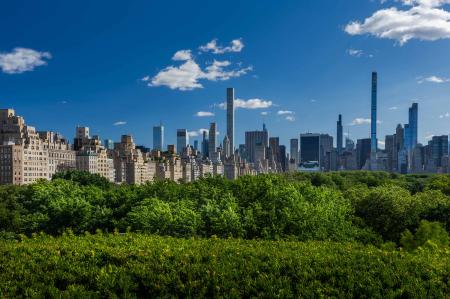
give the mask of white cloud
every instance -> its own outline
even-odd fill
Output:
[[[441,7],[444,5],[450,3],[450,0],[400,0],[403,4],[409,6],[407,9],[400,9],[393,7],[376,11],[373,15],[367,18],[362,22],[354,21],[346,25],[345,30],[349,35],[360,35],[369,34],[380,38],[397,40],[401,46],[412,39],[431,41],[450,38],[450,13]]]
[[[166,86],[173,90],[177,89],[182,91],[191,90],[204,87],[197,81],[201,78],[203,72],[200,67],[194,60],[188,60],[180,66],[171,66],[167,67],[158,73],[157,75],[150,79],[148,76],[143,78],[142,80],[148,82],[148,85],[153,87],[162,86]]]
[[[425,137],[426,140],[430,140],[436,135],[432,134],[429,133],[429,135],[425,136]]]
[[[277,115],[291,115],[296,114],[292,111],[286,110],[281,110],[277,112]]]
[[[398,110],[398,107],[396,106],[392,106],[394,107],[389,107],[388,110]]]
[[[219,45],[218,46],[217,39],[214,39],[208,43],[207,44],[200,47],[200,51],[205,52],[211,52],[215,54],[222,54],[232,52],[241,52],[245,45],[242,41],[242,39],[238,39],[232,40],[229,46],[223,47]]]
[[[440,119],[449,118],[450,118],[450,113],[448,112],[439,116]]]
[[[295,120],[295,117],[291,115],[289,115],[285,117],[286,120],[292,122],[296,121]]]
[[[185,61],[190,60],[192,59],[192,55],[191,50],[180,50],[176,52],[172,58],[172,60],[177,61]]]
[[[347,52],[350,56],[359,57],[363,56],[364,53],[363,50],[355,49],[348,49]]]
[[[49,52],[40,52],[32,49],[22,48],[15,48],[12,52],[6,53],[0,53],[0,67],[4,73],[11,74],[17,74],[22,73],[27,71],[31,71],[38,66],[42,66],[47,64],[47,60],[53,58]]]
[[[214,60],[213,64],[206,67],[201,78],[206,79],[212,81],[223,81],[231,79],[229,78],[239,77],[246,74],[252,70],[252,66],[244,68],[232,70],[226,70],[223,68],[230,66],[232,62],[226,61],[218,61]]]
[[[198,117],[211,117],[215,115],[214,113],[206,111],[200,111],[195,114]]]
[[[240,108],[245,109],[265,109],[269,108],[273,106],[273,102],[269,100],[265,100],[257,98],[253,99],[245,100],[239,99],[235,99],[234,104],[236,109]],[[226,103],[221,103],[220,102],[219,107],[223,109],[226,109]]]
[[[449,78],[445,78],[436,76],[432,75],[434,76],[424,77],[420,77],[416,78],[419,80],[417,82],[420,84],[427,82],[428,83],[438,83],[438,84],[450,82],[450,80]]]
[[[115,126],[122,126],[127,124],[127,122],[123,121],[118,121],[112,124]]]
[[[200,81],[204,80],[211,81],[224,81],[245,75],[253,69],[251,66],[247,67],[242,67],[239,63],[235,68],[231,68],[232,64],[231,62],[227,60],[221,61],[215,60],[203,69],[195,60],[192,54],[191,50],[181,50],[176,52],[172,58],[173,61],[179,61],[183,63],[177,66],[171,65],[165,68],[153,77],[147,76],[140,79],[152,87],[165,86],[171,89],[185,91],[204,87]]]
[[[264,112],[261,112],[262,117],[263,116],[266,116],[270,113],[266,111],[262,111]]]
[[[371,124],[371,119],[369,118],[356,118],[348,125],[352,126],[363,125],[367,125]],[[381,120],[380,122],[378,119],[377,124],[381,124]]]

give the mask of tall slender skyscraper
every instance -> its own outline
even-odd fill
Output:
[[[234,105],[235,93],[234,88],[227,88],[227,134],[230,144],[230,149],[231,153],[234,153],[234,123],[234,118],[235,114]]]
[[[337,123],[337,150],[338,154],[341,154],[343,149],[343,129],[342,120],[342,116],[340,113]]]
[[[159,126],[154,126],[153,129],[153,149],[156,150],[162,151],[164,147],[164,127],[161,123]]]
[[[371,163],[371,170],[376,170],[377,168],[377,112],[377,72],[372,72],[372,81],[371,104],[371,149],[370,153]]]
[[[409,127],[410,133],[409,131],[410,137],[409,146],[408,150],[412,150],[413,149],[417,146],[418,140],[418,105],[417,103],[413,103],[411,107],[409,109]]]

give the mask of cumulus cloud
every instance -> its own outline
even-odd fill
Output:
[[[401,45],[403,45],[412,39],[431,41],[450,38],[450,12],[441,7],[445,4],[449,4],[450,0],[399,0],[408,8],[400,9],[394,7],[378,10],[371,16],[362,21],[355,21],[351,22],[345,26],[345,31],[351,35],[363,35],[368,34],[380,38],[396,40]]]
[[[176,52],[172,58],[172,60],[177,61],[185,61],[190,60],[192,59],[192,55],[191,50],[180,50]]]
[[[371,124],[371,119],[369,118],[356,118],[349,124],[350,126],[367,125]],[[379,124],[382,122],[378,120],[377,123],[378,124]]]
[[[266,111],[262,111],[264,112],[261,112],[262,117],[263,116],[267,116],[269,113]]]
[[[215,115],[213,112],[204,111],[200,111],[195,114],[198,117],[211,117]]]
[[[398,110],[398,107],[396,106],[392,106],[394,107],[389,107],[388,110]]]
[[[46,60],[53,58],[49,52],[40,52],[32,49],[22,48],[14,48],[11,52],[7,53],[0,53],[0,67],[4,73],[11,74],[17,74],[25,72],[34,70],[36,67],[48,64]]]
[[[127,124],[127,122],[123,121],[118,121],[112,124],[115,126],[122,126]]]
[[[295,117],[291,115],[289,115],[285,117],[286,120],[292,122],[296,121],[295,120]]]
[[[296,114],[292,111],[286,110],[279,110],[277,113],[277,115],[291,115]]]
[[[253,69],[251,66],[243,67],[239,63],[234,66],[230,61],[226,60],[220,61],[215,59],[211,64],[201,67],[192,54],[192,50],[179,50],[173,56],[171,60],[182,63],[179,65],[170,65],[160,71],[153,77],[147,76],[140,79],[152,87],[165,86],[171,89],[184,91],[203,88],[202,81],[224,81],[245,75]],[[231,46],[223,48],[218,46],[215,42],[216,51],[211,48],[211,51],[239,52],[243,47],[243,43],[239,49],[240,40],[235,40],[239,42],[232,42]]]
[[[241,39],[236,39],[231,41],[230,45],[225,47],[218,45],[217,39],[213,39],[213,40],[204,45],[200,46],[199,50],[203,52],[211,52],[215,54],[221,54],[233,52],[241,52],[245,45],[244,44]]]
[[[417,80],[418,83],[421,84],[426,82],[427,83],[438,83],[438,84],[450,82],[450,80],[449,78],[445,78],[436,76],[432,75],[434,76],[424,77],[418,77]]]
[[[450,113],[448,112],[439,116],[440,119],[449,118],[450,118]]]
[[[257,98],[253,98],[255,99],[244,100],[240,99],[235,99],[234,104],[235,108],[238,109],[238,108],[245,109],[265,109],[269,108],[273,106],[273,102],[269,100],[265,100]],[[219,107],[223,109],[226,109],[226,103],[221,103],[220,102]]]

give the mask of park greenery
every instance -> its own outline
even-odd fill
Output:
[[[147,296],[220,297],[445,297],[450,293],[450,175],[401,175],[378,172],[295,173],[273,175],[245,176],[233,181],[218,177],[207,177],[191,183],[180,184],[170,181],[158,181],[140,185],[115,185],[99,176],[77,171],[57,174],[52,181],[43,181],[27,186],[0,186],[0,297],[143,297]]]

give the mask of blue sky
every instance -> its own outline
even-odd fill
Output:
[[[431,135],[450,134],[450,1],[446,0],[346,0],[274,1],[270,0],[226,1],[101,1],[28,1],[18,0],[2,3],[0,11],[0,107],[13,108],[38,130],[55,130],[72,140],[76,125],[90,126],[93,134],[116,140],[123,134],[133,134],[137,143],[152,146],[152,126],[161,121],[166,125],[166,142],[175,143],[176,128],[186,128],[194,134],[216,120],[222,141],[225,130],[225,111],[220,108],[227,87],[235,87],[240,107],[236,113],[236,143],[242,143],[245,131],[261,128],[264,119],[272,136],[279,136],[284,144],[302,132],[321,132],[335,135],[337,115],[343,113],[345,127],[354,139],[368,137],[370,128],[366,120],[370,114],[370,76],[372,69],[379,72],[379,131],[382,136],[393,133],[396,124],[407,122],[408,108],[414,100],[419,103],[419,140],[424,143]]]

